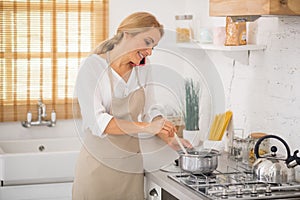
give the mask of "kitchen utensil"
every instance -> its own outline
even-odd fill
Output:
[[[177,133],[174,133],[174,136],[181,149],[184,153],[184,154],[188,154],[185,148],[177,135]]]
[[[212,172],[217,168],[218,164],[218,157],[220,154],[219,152],[213,149],[205,149],[199,150],[191,149],[193,150],[188,150],[188,154],[181,153],[179,159],[179,167],[183,170],[187,172],[190,172],[195,174],[198,173],[208,174]]]
[[[266,135],[258,140],[255,146],[254,150],[255,156],[256,154],[257,159],[253,165],[252,169],[257,180],[262,181],[273,183],[278,183],[282,184],[291,182],[295,180],[295,174],[294,167],[300,163],[299,161],[300,159],[297,155],[298,151],[295,151],[293,156],[291,156],[289,147],[287,143],[283,139],[278,136],[274,135]],[[285,146],[287,154],[286,158],[283,156],[276,155],[277,149],[276,145],[271,147],[271,155],[265,155],[263,158],[259,153],[260,144],[265,140],[269,138],[273,138],[279,140]]]

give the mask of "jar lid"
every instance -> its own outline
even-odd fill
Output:
[[[233,140],[237,142],[243,143],[241,142],[246,142],[246,139],[240,138],[234,138]]]
[[[193,15],[176,15],[175,18],[177,20],[191,20],[193,17]]]
[[[250,134],[250,138],[253,138],[258,139],[267,135],[268,135],[268,134],[260,132],[254,132]]]

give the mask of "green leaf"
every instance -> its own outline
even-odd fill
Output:
[[[185,84],[185,113],[184,117],[185,121],[185,126],[186,130],[198,130],[199,128],[199,104],[200,98],[199,100],[200,94],[200,86],[199,82],[196,82],[191,79],[186,79]]]

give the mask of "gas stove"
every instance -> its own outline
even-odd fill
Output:
[[[300,183],[294,182],[286,184],[276,184],[265,182],[256,181],[253,177],[251,170],[242,166],[237,165],[233,168],[227,166],[227,169],[222,171],[216,170],[210,174],[193,174],[182,172],[168,175],[168,177],[198,194],[203,199],[226,199],[230,200],[253,199],[300,199]]]

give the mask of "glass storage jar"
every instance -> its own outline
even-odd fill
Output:
[[[256,159],[256,155],[254,153],[254,148],[256,144],[257,141],[262,137],[266,136],[268,134],[259,132],[253,132],[255,133],[251,133],[247,138],[248,150],[248,162],[249,164],[253,164],[254,163]],[[261,142],[259,149],[259,155],[263,155],[269,153],[269,140],[267,139]]]
[[[246,150],[246,143],[247,143],[246,139],[241,138],[237,137],[234,137],[232,143],[232,147],[231,145],[230,152],[231,158],[232,158],[237,161],[242,161],[244,159],[244,155]]]
[[[176,42],[179,43],[186,42],[190,42],[192,37],[193,37],[193,33],[192,24],[193,15],[177,15],[175,16],[176,22]]]

